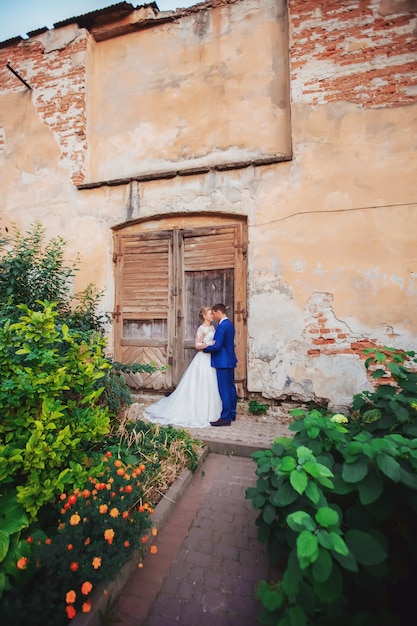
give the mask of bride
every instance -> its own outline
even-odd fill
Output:
[[[152,422],[167,425],[195,428],[201,428],[210,426],[210,421],[218,420],[222,409],[222,403],[219,395],[216,371],[211,365],[211,355],[200,351],[205,347],[214,343],[213,338],[215,330],[213,324],[213,313],[211,307],[201,307],[199,314],[201,324],[196,332],[195,347],[199,351],[194,357],[174,392],[145,409],[144,417]]]

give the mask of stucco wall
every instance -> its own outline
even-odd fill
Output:
[[[14,223],[25,229],[37,219],[46,226],[48,235],[62,235],[68,242],[69,256],[80,253],[81,269],[75,288],[80,289],[91,281],[106,289],[103,309],[113,310],[112,227],[134,220],[173,213],[208,212],[247,216],[249,235],[248,264],[248,392],[261,393],[267,398],[326,398],[335,406],[347,405],[354,393],[370,385],[365,375],[363,349],[379,343],[409,349],[416,347],[417,259],[415,244],[417,196],[416,158],[417,98],[417,20],[415,3],[397,0],[330,1],[325,4],[293,0],[280,13],[274,0],[235,0],[182,11],[175,19],[96,41],[89,31],[72,24],[0,48],[0,183],[3,196],[0,227]],[[253,164],[224,171],[215,167],[234,160],[254,160]],[[257,157],[284,154],[292,160],[261,165]],[[33,88],[28,90],[5,67],[8,59]],[[222,77],[226,96],[207,101],[212,93],[222,92]],[[201,168],[201,172],[180,174],[191,167]],[[231,87],[223,68],[231,67]],[[166,43],[169,58],[158,53]],[[164,179],[164,170],[175,171]]]

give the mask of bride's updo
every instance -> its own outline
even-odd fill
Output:
[[[208,306],[205,306],[201,308],[199,312],[199,318],[201,322],[204,322],[204,315],[209,311],[211,311],[212,307]]]

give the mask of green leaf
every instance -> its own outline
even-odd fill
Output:
[[[326,581],[330,577],[332,570],[333,565],[333,561],[328,551],[322,548],[319,548],[318,556],[317,560],[313,563],[312,568],[312,572],[314,580],[319,583]]]
[[[281,507],[287,506],[295,501],[298,497],[298,493],[294,489],[289,483],[284,483],[275,491],[271,495],[269,500],[274,506]]]
[[[343,480],[349,483],[357,483],[361,481],[367,475],[368,471],[368,462],[364,459],[358,460],[353,463],[343,463],[342,476]]]
[[[282,591],[278,588],[279,589],[274,589],[268,588],[263,591],[260,595],[260,600],[261,598],[262,603],[267,610],[272,612],[281,607],[283,602],[283,595]]]
[[[318,540],[317,536],[308,530],[303,530],[297,538],[296,544],[297,548],[297,555],[300,561],[300,565],[303,560],[313,562],[317,559],[318,555]]]
[[[274,522],[276,515],[276,511],[275,507],[267,503],[263,509],[262,514],[263,519],[265,523],[270,525]]]
[[[290,477],[290,482],[293,488],[301,495],[305,491],[308,481],[306,473],[302,470],[295,469],[291,472]]]
[[[288,613],[289,619],[291,626],[307,626],[307,619],[304,610],[299,606],[289,607]]]
[[[318,540],[320,545],[328,550],[332,550],[332,544],[329,532],[326,530],[320,530],[317,534]]]
[[[315,461],[308,461],[303,465],[303,469],[312,476],[316,478],[325,477],[333,477],[332,471],[324,465],[319,463]]]
[[[371,504],[379,498],[383,491],[383,484],[379,476],[375,473],[371,473],[366,476],[363,481],[357,484],[357,489],[359,494],[359,498],[362,505],[366,505]]]
[[[341,572],[339,567],[334,563],[332,571],[332,576],[323,583],[316,583],[314,586],[314,590],[317,596],[320,601],[325,603],[329,603],[338,598],[342,595],[343,587],[343,580]]]
[[[358,562],[367,565],[377,565],[383,562],[387,558],[387,554],[385,550],[377,541],[373,536],[359,530],[353,529],[346,532],[346,543]]]
[[[0,562],[2,562],[5,558],[9,549],[10,541],[10,536],[8,532],[0,529]]]
[[[352,552],[350,552],[346,555],[342,555],[338,553],[334,552],[333,555],[334,559],[345,569],[352,572],[358,572],[358,567],[357,562]]]
[[[281,459],[281,462],[279,466],[279,471],[286,472],[290,472],[295,469],[296,465],[296,460],[292,457],[286,456]]]
[[[313,504],[317,505],[323,496],[322,492],[319,489],[316,483],[309,481],[307,486],[305,490],[306,495]]]
[[[401,475],[401,467],[399,463],[392,457],[386,454],[378,454],[376,458],[376,462],[379,468],[385,475],[396,483],[400,481]]]
[[[386,373],[385,370],[381,369],[377,369],[370,375],[375,379],[379,379],[383,377]]]
[[[290,554],[287,562],[287,566],[284,573],[282,580],[282,587],[287,596],[293,596],[298,594],[299,590],[303,577],[303,573],[300,567],[300,564],[297,557],[296,551],[292,550]]]
[[[317,512],[315,518],[319,525],[326,528],[338,524],[339,520],[339,514],[333,509],[329,507],[321,507]]]
[[[305,529],[312,531],[316,530],[316,524],[311,516],[307,512],[303,511],[295,511],[286,517],[286,521],[290,528],[295,531],[299,531]]]
[[[349,551],[348,547],[343,539],[335,532],[334,531],[330,531],[329,533],[329,537],[332,549],[336,552],[343,555],[347,555]]]

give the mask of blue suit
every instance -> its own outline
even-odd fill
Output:
[[[202,352],[211,353],[211,365],[216,369],[219,391],[223,406],[222,409],[221,418],[226,421],[234,421],[236,417],[237,394],[234,379],[234,372],[237,362],[234,346],[235,334],[235,330],[233,325],[228,318],[223,318],[218,325],[214,336],[215,344],[205,347]]]

